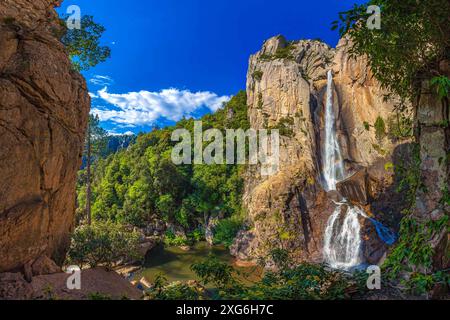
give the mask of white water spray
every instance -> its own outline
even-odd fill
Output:
[[[346,206],[342,203],[338,203],[334,212],[329,218],[325,232],[324,239],[324,259],[331,267],[335,268],[348,270],[360,263],[360,255],[361,239],[360,235],[361,227],[358,218],[359,214],[365,214],[362,210],[356,207]],[[323,150],[323,170],[324,186],[327,191],[336,190],[336,184],[345,178],[343,161],[338,140],[337,139],[335,117],[333,105],[333,76],[331,70],[328,73],[327,96],[325,118],[325,138]],[[346,208],[345,212],[342,211]]]
[[[336,183],[344,178],[344,169],[342,157],[336,133],[336,127],[334,110],[333,105],[333,77],[331,69],[328,73],[327,96],[325,116],[325,141],[323,149],[323,176],[325,183],[325,188],[327,191],[336,190]]]
[[[361,229],[358,216],[365,213],[357,207],[348,206],[345,213],[343,212],[344,204],[339,203],[334,212],[330,218],[327,225],[324,237],[324,260],[333,268],[348,270],[361,263],[360,254],[361,241],[360,232]]]

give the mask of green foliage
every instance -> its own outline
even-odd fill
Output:
[[[264,104],[264,102],[263,97],[261,92],[260,94],[259,92],[258,97],[257,109],[262,109],[262,108]]]
[[[263,74],[263,72],[259,70],[257,70],[253,72],[252,77],[254,80],[261,81]]]
[[[407,198],[407,202],[409,203],[409,207],[413,207],[415,203],[416,195],[417,191],[421,188],[423,188],[423,185],[421,181],[421,174],[420,167],[421,163],[420,152],[420,147],[418,144],[414,144],[412,151],[412,154],[409,163],[400,163],[395,166],[395,173],[398,178],[399,176],[399,182],[395,192],[402,193],[406,192]]]
[[[167,230],[165,234],[164,241],[164,243],[168,246],[186,246],[190,244],[191,243],[187,237],[181,235],[177,235],[173,232],[171,230]]]
[[[380,145],[376,144],[373,144],[372,146],[375,151],[382,156],[386,156],[387,155],[387,151],[383,149]]]
[[[400,237],[398,244],[394,249],[382,267],[387,270],[387,276],[392,280],[397,279],[401,272],[407,272],[411,273],[410,278],[400,281],[406,288],[414,294],[422,294],[430,290],[437,282],[446,281],[442,276],[442,272],[435,273],[431,272],[434,252],[430,244],[432,239],[443,230],[448,228],[449,217],[446,215],[436,221],[431,220],[425,221],[421,221],[411,216],[403,218],[401,222]]]
[[[237,234],[243,227],[243,223],[241,219],[235,217],[231,217],[226,219],[220,220],[214,229],[214,244],[224,244],[227,248],[231,246]]]
[[[435,87],[438,95],[440,99],[443,99],[449,96],[450,84],[450,79],[446,76],[440,75],[442,76],[437,76],[432,78],[430,82],[431,85]]]
[[[216,288],[219,290],[219,295],[227,297],[235,295],[240,293],[244,290],[244,286],[237,280],[235,278],[237,271],[231,266],[228,263],[222,262],[214,256],[210,255],[209,257],[202,262],[196,263],[191,266],[191,268],[201,280],[204,285],[212,284]]]
[[[366,131],[370,131],[370,124],[368,122],[364,121],[363,124],[364,127]]]
[[[171,142],[171,134],[175,129],[184,128],[193,134],[194,120],[183,119],[173,126],[139,135],[128,147],[106,157],[100,157],[94,163],[92,183],[92,214],[94,221],[110,221],[140,227],[144,227],[156,219],[165,221],[183,228],[190,242],[205,238],[200,233],[207,219],[222,214],[227,218],[240,213],[243,184],[242,172],[244,165],[174,165],[171,159],[171,153],[176,142]],[[225,129],[241,129],[246,130],[250,127],[247,117],[246,92],[242,91],[236,95],[221,109],[214,114],[205,116],[201,119],[204,129],[215,128],[225,133]],[[78,211],[82,211],[86,201],[86,193],[83,181],[85,173],[81,170],[77,189]],[[181,239],[169,239],[169,243],[182,243]]]
[[[78,71],[87,70],[106,60],[110,57],[111,51],[109,47],[100,45],[100,38],[105,31],[104,27],[95,22],[92,16],[83,16],[81,20],[81,29],[68,29],[64,22],[68,17],[66,16],[61,19],[61,27],[66,29],[61,39],[66,48],[74,67]]]
[[[88,300],[112,300],[111,296],[107,295],[97,292],[93,293],[88,294]]]
[[[219,290],[216,299],[235,299],[258,300],[292,300],[315,299],[341,299],[345,297],[345,289],[348,287],[349,283],[341,273],[326,271],[323,266],[317,265],[303,264],[296,266],[291,266],[289,256],[287,252],[283,250],[277,250],[273,252],[269,258],[277,263],[278,271],[267,271],[262,279],[250,285],[244,285],[242,281],[238,278],[239,272],[227,264],[219,262],[215,257],[208,257],[204,262],[198,263],[192,266],[193,271],[198,275],[204,285],[211,283]]]
[[[158,275],[155,280],[153,287],[146,291],[145,295],[148,299],[153,300],[188,300],[186,301],[195,300],[202,300],[204,295],[204,289],[198,285],[194,283],[189,283],[177,282],[169,283],[162,275]]]
[[[294,124],[294,119],[291,117],[282,117],[275,126],[272,126],[267,129],[270,130],[276,129],[279,130],[279,134],[283,136],[290,137],[292,137],[294,134],[292,127]]]
[[[295,58],[292,52],[294,48],[293,42],[289,42],[286,47],[279,47],[276,52],[272,55],[268,54],[265,53],[261,54],[259,59],[263,61],[268,61],[280,59],[287,60],[294,60]]]
[[[396,115],[389,117],[388,122],[388,134],[391,139],[398,139],[411,138],[413,135],[413,120],[409,117],[397,112]]]
[[[422,80],[430,80],[440,73],[438,65],[440,61],[449,58],[450,50],[450,25],[447,20],[450,13],[450,2],[446,0],[431,0],[427,1],[405,0],[373,0],[361,5],[355,4],[351,10],[339,13],[339,21],[333,22],[333,29],[339,28],[340,34],[349,36],[352,41],[351,55],[367,55],[372,71],[383,87],[400,96],[404,101],[412,98],[418,94],[418,82]],[[366,25],[369,15],[366,8],[370,5],[378,5],[381,9],[381,29],[370,30]]]
[[[446,214],[440,219],[436,221],[418,219],[411,214],[415,204],[417,190],[425,188],[421,182],[420,159],[420,148],[418,144],[413,147],[412,157],[409,164],[407,165],[401,163],[395,166],[395,173],[400,179],[396,192],[406,192],[406,199],[409,204],[409,208],[404,211],[405,216],[400,223],[399,238],[395,247],[388,256],[383,266],[388,278],[392,281],[397,280],[402,273],[409,273],[410,277],[401,281],[405,288],[414,294],[420,294],[424,293],[432,288],[434,284],[445,281],[441,276],[441,272],[433,273],[432,270],[433,256],[435,252],[431,246],[432,239],[448,227],[449,218]]]
[[[85,266],[94,267],[101,265],[109,267],[113,266],[116,262],[135,260],[142,258],[139,252],[140,235],[137,232],[131,231],[121,225],[108,222],[95,222],[94,224],[81,226],[76,229],[72,237],[71,244],[67,257],[67,263],[77,265],[81,267]]]
[[[386,133],[386,128],[385,123],[382,117],[378,116],[376,120],[374,125],[376,138],[380,141],[385,137]]]

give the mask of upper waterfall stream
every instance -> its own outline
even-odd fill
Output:
[[[336,125],[333,102],[333,75],[331,69],[328,73],[327,96],[325,115],[325,138],[323,150],[323,176],[325,183],[325,187],[327,191],[336,190],[336,183],[344,178],[344,166],[340,148],[336,132]]]

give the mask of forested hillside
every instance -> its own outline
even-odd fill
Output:
[[[194,119],[183,119],[174,126],[154,130],[150,133],[138,135],[135,143],[127,148],[100,160],[94,164],[92,184],[92,213],[94,221],[109,221],[127,224],[144,229],[156,221],[164,221],[169,228],[166,233],[166,239],[180,245],[194,239],[198,240],[204,237],[205,226],[214,218],[228,219],[227,224],[237,227],[240,215],[243,181],[241,174],[243,170],[242,166],[228,165],[174,165],[171,159],[172,149],[176,143],[171,141],[171,133],[178,128],[186,128],[193,134]],[[224,107],[213,114],[204,116],[201,120],[204,130],[214,128],[222,130],[236,128],[248,129],[246,98],[246,93],[241,91],[228,102]],[[86,203],[85,170],[79,173],[78,194],[78,214],[80,219],[84,215]]]

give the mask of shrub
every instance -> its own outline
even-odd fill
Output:
[[[292,55],[292,51],[294,48],[293,43],[289,43],[286,47],[282,48],[278,48],[276,52],[272,55],[264,53],[260,55],[259,59],[263,61],[269,61],[279,59],[294,60],[295,58],[293,54]]]
[[[378,116],[374,125],[376,137],[378,140],[382,140],[385,137],[386,133],[386,128],[384,120],[379,115],[379,118]]]
[[[262,93],[259,93],[258,96],[258,102],[257,109],[262,109],[262,108],[264,104],[264,102],[263,98]]]
[[[96,267],[100,265],[111,267],[115,264],[121,261],[128,261],[142,259],[142,255],[139,253],[140,235],[138,232],[132,231],[121,225],[110,222],[102,222],[98,221],[91,225],[84,225],[77,228],[72,237],[71,245],[69,250],[67,259],[69,264],[79,265],[82,269],[83,266]]]
[[[224,244],[227,248],[231,246],[237,234],[242,228],[243,223],[240,219],[234,218],[227,218],[229,219],[224,219],[219,222],[216,226],[214,230],[214,244]]]
[[[388,133],[390,138],[393,139],[399,139],[411,137],[413,136],[413,123],[412,119],[400,114],[399,114],[389,117],[388,122]]]
[[[154,300],[201,300],[203,297],[205,292],[204,288],[199,285],[195,282],[178,282],[169,283],[166,278],[161,275],[157,275],[153,287],[148,290],[145,295],[147,299]]]
[[[366,131],[370,131],[370,124],[368,122],[364,121],[363,124],[364,127]]]
[[[280,135],[288,137],[292,137],[294,133],[293,128],[292,130],[291,126],[294,125],[294,119],[290,117],[282,117],[276,125],[269,128],[269,130],[277,129],[278,130]]]
[[[190,244],[190,243],[189,239],[185,236],[180,235],[176,235],[175,233],[170,230],[167,230],[165,234],[164,241],[164,243],[168,246],[185,246]]]
[[[261,81],[263,74],[263,72],[259,70],[258,70],[254,72],[253,72],[252,76],[254,80]]]

